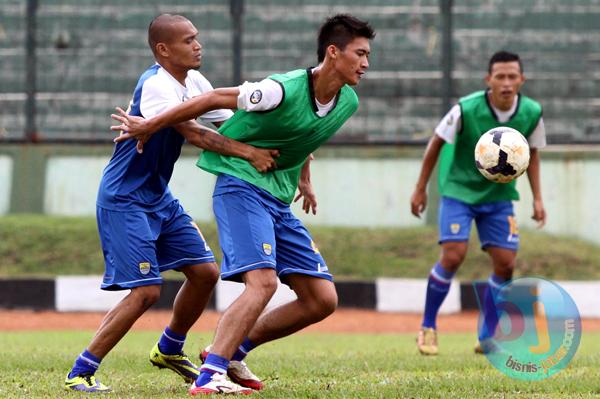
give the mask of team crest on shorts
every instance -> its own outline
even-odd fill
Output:
[[[450,226],[451,233],[454,234],[458,234],[460,230],[460,224],[456,223],[452,223]]]
[[[148,262],[143,262],[139,263],[139,269],[142,275],[147,275],[150,271],[150,263]]]
[[[263,244],[263,252],[267,255],[271,255],[272,253],[272,246],[270,244],[264,243]]]
[[[250,98],[250,102],[253,104],[257,104],[261,101],[262,97],[262,93],[260,90],[256,90],[251,94]]]

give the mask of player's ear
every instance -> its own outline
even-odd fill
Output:
[[[335,59],[337,58],[339,51],[339,49],[334,45],[332,44],[327,47],[327,54],[331,57],[329,58]]]
[[[164,57],[167,57],[169,54],[168,48],[165,43],[157,43],[156,46],[156,53]]]
[[[491,75],[489,74],[487,74],[484,79],[485,82],[488,87],[490,85]]]

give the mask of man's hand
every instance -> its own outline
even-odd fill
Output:
[[[299,182],[298,186],[299,194],[295,197],[294,202],[296,202],[302,197],[304,197],[302,206],[302,210],[307,214],[312,210],[312,214],[316,216],[317,210],[317,202],[316,195],[311,184],[310,180],[302,179]]]
[[[419,218],[422,213],[426,209],[427,203],[427,194],[425,189],[416,188],[411,197],[411,213],[415,216]]]
[[[130,115],[119,107],[115,108],[119,114],[111,114],[111,118],[121,123],[121,125],[111,126],[111,131],[120,131],[124,132],[114,139],[114,142],[121,142],[128,139],[135,138],[144,143],[149,139],[152,133],[151,129],[147,120],[141,117]]]
[[[537,222],[538,222],[537,229],[541,228],[545,225],[546,219],[546,211],[545,211],[543,203],[541,199],[537,200],[534,200],[533,205],[533,214],[531,218]]]
[[[248,160],[251,164],[258,172],[263,173],[274,169],[277,167],[275,159],[279,156],[279,151],[274,149],[264,149],[253,147]]]

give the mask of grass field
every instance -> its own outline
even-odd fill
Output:
[[[13,276],[44,276],[86,274],[103,274],[104,266],[94,218],[51,217],[36,215],[9,215],[0,218],[0,277]],[[378,229],[321,227],[313,226],[310,230],[336,278],[372,279],[379,277],[425,278],[439,254],[436,228],[432,226],[406,229],[392,228]],[[600,247],[580,240],[549,235],[539,232],[523,231],[520,250],[517,262],[516,276],[539,276],[559,280],[573,280],[600,279],[600,270],[597,266],[597,261],[600,257]],[[468,256],[457,276],[461,280],[487,279],[490,269],[489,259],[478,247],[478,241],[474,236]],[[201,224],[202,230],[218,259],[221,255],[214,224]],[[169,273],[166,278],[173,278],[178,273]]]
[[[442,354],[435,358],[421,357],[414,347],[414,335],[344,335],[307,333],[293,336],[257,349],[248,359],[254,371],[266,381],[267,389],[253,396],[263,398],[587,398],[600,397],[600,333],[584,333],[578,354],[568,368],[542,382],[527,382],[510,379],[492,367],[485,358],[472,353],[473,334],[448,334],[440,337]],[[62,383],[76,355],[89,342],[92,331],[40,332],[0,333],[3,353],[0,369],[0,398],[37,398],[84,397],[80,394],[63,391]],[[187,385],[171,372],[151,367],[146,356],[160,333],[135,331],[130,333],[105,360],[96,376],[115,390],[109,397],[122,398],[187,398]],[[187,352],[194,355],[210,339],[209,335],[194,333],[188,339]]]

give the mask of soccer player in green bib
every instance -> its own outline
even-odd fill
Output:
[[[441,246],[440,260],[433,266],[428,279],[423,323],[417,338],[417,345],[420,352],[426,355],[436,355],[438,351],[436,324],[437,313],[449,290],[452,278],[462,263],[466,255],[472,222],[475,221],[482,249],[490,255],[493,267],[482,302],[483,321],[475,351],[479,353],[486,353],[494,349],[491,340],[497,325],[497,317],[493,299],[499,287],[512,278],[519,241],[519,236],[514,214],[512,201],[520,199],[515,187],[515,181],[507,184],[494,183],[484,178],[476,168],[474,158],[474,148],[480,136],[493,127],[506,126],[516,129],[527,138],[530,148],[530,162],[527,173],[533,195],[533,218],[543,227],[546,217],[542,200],[539,174],[540,166],[538,150],[546,145],[545,132],[540,104],[519,92],[525,80],[519,55],[500,50],[491,57],[486,78],[487,90],[475,92],[461,99],[440,122],[426,149],[419,178],[411,200],[411,212],[418,218],[427,205],[426,185],[439,156],[439,186],[441,197],[439,212],[439,242]]]
[[[130,116],[120,110],[121,115],[112,116],[123,124],[112,129],[128,131],[117,140],[135,137],[144,141],[149,133],[219,108],[238,108],[237,112],[219,130],[223,135],[257,147],[278,149],[277,169],[266,173],[256,172],[248,162],[208,151],[203,152],[197,166],[218,176],[213,196],[213,207],[218,227],[220,244],[224,255],[221,270],[221,279],[245,283],[244,291],[221,316],[212,345],[203,352],[204,361],[198,378],[190,389],[190,394],[245,393],[261,389],[264,385],[248,368],[243,360],[247,353],[259,345],[291,334],[330,315],[337,306],[337,295],[329,269],[306,228],[289,210],[298,188],[296,200],[303,197],[303,211],[315,213],[317,203],[310,181],[309,165],[311,154],[346,122],[358,107],[358,98],[351,86],[357,85],[369,66],[370,41],[376,35],[369,24],[350,15],[340,14],[326,20],[320,29],[318,37],[318,66],[275,75],[256,83],[245,83],[238,87],[219,89],[194,98],[179,106],[147,120]],[[297,296],[296,300],[263,312],[277,288],[277,278],[292,288]],[[224,378],[227,373],[233,382]]]

